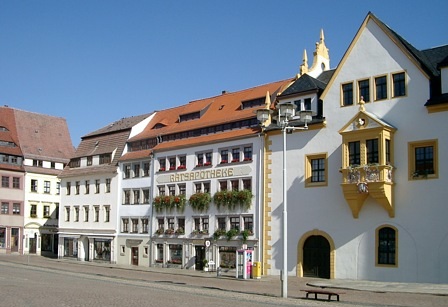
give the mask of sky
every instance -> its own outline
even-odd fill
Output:
[[[66,118],[74,146],[78,146],[82,136],[101,128],[119,119],[182,105],[194,100],[220,95],[222,91],[236,91],[293,77],[298,73],[305,48],[311,66],[313,50],[323,28],[326,45],[329,49],[331,68],[335,68],[341,59],[369,11],[374,14],[419,50],[448,44],[448,0],[400,0],[352,1],[319,0],[313,1],[291,0],[227,0],[223,1],[205,0],[131,0],[0,0],[0,104],[23,110]]]

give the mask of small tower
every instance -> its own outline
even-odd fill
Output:
[[[320,75],[324,71],[330,69],[330,65],[329,50],[326,46],[324,40],[324,33],[322,28],[320,34],[320,38],[319,42],[316,42],[316,47],[313,53],[313,63],[311,68],[308,68],[308,61],[306,53],[306,49],[304,52],[303,61],[300,67],[299,75],[302,75],[306,73],[311,76],[315,78]]]

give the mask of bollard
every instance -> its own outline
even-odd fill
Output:
[[[219,267],[217,267],[216,271],[218,279],[220,276],[221,278],[221,268]]]

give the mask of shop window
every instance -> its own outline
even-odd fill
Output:
[[[376,238],[377,246],[376,250],[377,252],[376,256],[377,260],[377,265],[384,266],[397,266],[397,232],[395,228],[388,226],[384,226],[386,227],[381,227],[377,229]]]
[[[321,186],[325,186],[328,184],[327,179],[328,175],[327,174],[328,170],[327,163],[328,162],[327,158],[327,154],[324,153],[322,154],[307,155],[306,157],[305,180],[305,186],[308,187]]]
[[[425,179],[433,179],[438,178],[438,144],[437,140],[429,140],[427,141],[412,142],[408,144],[409,164],[409,176],[410,180]]]

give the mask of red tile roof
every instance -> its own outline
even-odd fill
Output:
[[[4,127],[8,131],[0,131],[0,141],[9,142],[13,143],[17,146],[11,147],[13,146],[0,146],[0,152],[4,154],[18,156],[23,156],[20,146],[19,138],[17,133],[16,122],[14,114],[14,109],[7,107],[0,107],[0,127]],[[2,165],[2,169],[5,165]]]
[[[166,110],[158,111],[143,132],[131,138],[130,142],[154,138],[163,135],[193,130],[246,119],[251,119],[256,116],[254,112],[255,108],[251,108],[241,109],[242,102],[265,97],[268,91],[273,98],[292,82],[291,78],[231,93],[224,93],[218,96],[193,101],[188,104]],[[186,146],[207,142],[220,141],[249,135],[257,133],[257,129],[238,129],[233,131],[217,133],[209,135],[175,140],[161,143],[152,149],[157,150],[161,150],[170,148]],[[180,115],[192,113],[195,112],[201,112],[201,118],[179,122]],[[159,128],[153,128],[162,124],[164,125]]]
[[[14,113],[17,125],[17,133],[20,140],[20,145],[23,153],[26,158],[35,159],[39,159],[67,163],[74,152],[74,149],[66,121],[64,118],[35,113],[16,109],[14,109]]]

